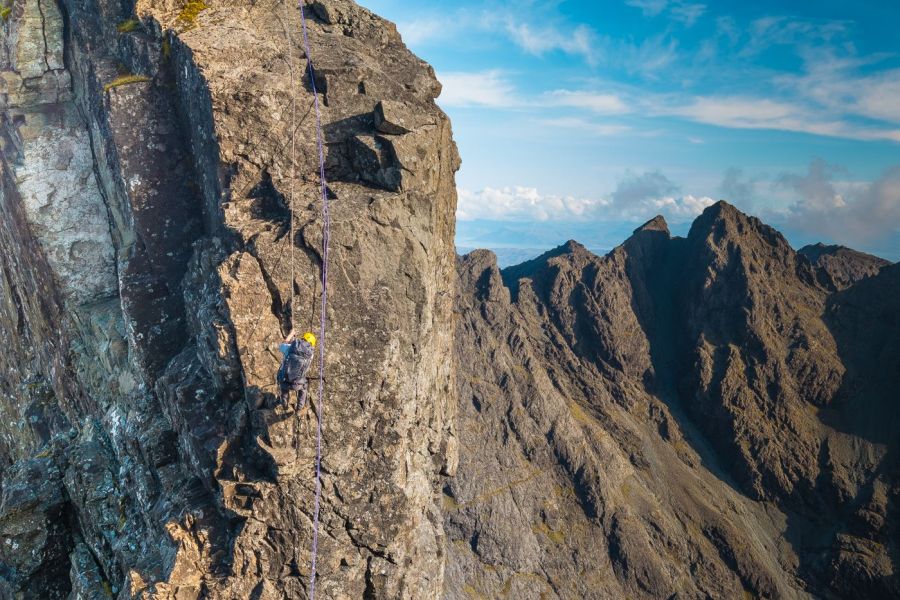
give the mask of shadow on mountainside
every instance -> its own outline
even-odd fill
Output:
[[[897,392],[900,387],[900,314],[896,299],[900,297],[900,266],[895,265],[829,296],[823,318],[837,345],[837,352],[846,371],[832,402],[818,413],[822,423],[838,433],[826,434],[820,464],[821,472],[814,491],[817,496],[833,499],[822,512],[803,515],[790,512],[785,536],[799,551],[801,574],[809,581],[821,581],[823,597],[887,598],[900,596],[900,579],[895,571],[900,562],[900,492],[900,413]],[[862,451],[869,454],[870,468],[861,463],[864,473],[852,496],[845,498],[835,496],[838,481],[851,477],[848,466],[833,457],[858,456]],[[886,555],[891,565],[885,565],[878,560],[879,554]]]
[[[900,265],[885,267],[878,275],[863,280],[848,289],[833,294],[828,300],[824,320],[835,339],[840,357],[847,370],[842,383],[831,406],[821,414],[823,422],[837,430],[880,444],[897,445],[900,441],[900,414],[897,391],[900,387],[900,312],[896,303],[900,295]]]
[[[692,350],[684,323],[684,304],[689,300],[685,297],[684,280],[689,248],[687,238],[671,237],[667,230],[648,230],[637,233],[630,243],[640,243],[645,249],[644,260],[627,260],[627,269],[635,290],[631,299],[632,308],[648,341],[652,370],[644,375],[644,384],[648,392],[661,400],[667,407],[690,445],[698,455],[703,467],[741,496],[747,497],[747,493],[723,463],[722,457],[688,411],[687,405],[694,392],[684,384],[694,368],[691,358]],[[670,437],[662,432],[664,439]]]
[[[630,285],[629,306],[649,344],[650,369],[643,374],[643,384],[647,392],[664,403],[706,469],[741,495],[747,495],[725,466],[710,441],[697,425],[685,406],[688,391],[683,389],[683,380],[693,365],[690,361],[690,348],[682,322],[683,278],[688,247],[686,238],[671,238],[662,218],[657,218],[640,228],[619,249],[603,257],[597,256],[573,240],[525,263],[501,270],[503,284],[510,292],[512,303],[519,303],[520,280],[527,280],[544,305],[555,327],[566,335],[575,354],[597,368],[602,377],[617,380],[630,366],[622,348],[616,348],[616,338],[598,334],[604,327],[599,321],[615,315],[595,312],[607,303],[599,297],[610,283],[604,280],[606,268],[617,269],[615,253],[624,251],[626,276]],[[578,282],[571,291],[566,287],[572,283],[560,280],[571,276],[556,259],[560,259],[570,266],[585,263],[577,268]],[[476,288],[489,286],[488,271],[477,283]],[[672,441],[666,431],[660,431],[663,438]],[[596,385],[583,377],[585,386]],[[556,296],[561,293],[569,294],[564,299]]]

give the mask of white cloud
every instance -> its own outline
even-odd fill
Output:
[[[868,78],[862,81],[857,81],[853,87],[857,92],[855,100],[852,106],[852,110],[860,115],[876,119],[880,119],[900,124],[900,70],[895,70],[876,77]]]
[[[636,89],[613,93],[603,91],[557,89],[529,99],[499,69],[480,72],[452,72],[438,74],[444,88],[439,100],[444,107],[525,108],[546,110],[564,108],[584,111],[588,115],[617,116],[638,114],[645,118],[674,117],[708,125],[734,129],[768,129],[866,141],[900,141],[900,128],[871,122],[879,117],[883,120],[895,119],[900,123],[900,76],[897,81],[883,77],[873,82],[857,82],[852,93],[839,91],[837,84],[830,84],[836,96],[842,99],[842,106],[818,106],[802,98],[788,99],[775,99],[746,96],[699,96],[683,98],[677,95],[642,94]],[[633,129],[620,124],[594,123],[584,115],[543,117],[542,123],[571,128],[581,128],[597,135],[617,135]],[[867,118],[870,122],[857,122],[841,108]],[[847,83],[841,89],[854,87]],[[696,143],[696,135],[689,141]]]
[[[618,95],[606,93],[599,93],[584,91],[557,90],[547,93],[548,103],[560,106],[586,109],[597,114],[608,115],[621,115],[631,112],[631,108],[628,103]]]
[[[712,198],[690,195],[678,196],[679,187],[659,171],[649,171],[642,174],[630,174],[621,181],[612,195],[614,214],[620,218],[639,220],[661,214],[674,221],[681,221],[693,219],[715,202]]]
[[[874,120],[900,124],[900,69],[885,70],[872,75],[860,75],[861,70],[877,61],[879,57],[871,58],[867,60],[839,58],[835,57],[829,52],[809,52],[806,57],[807,72],[800,76],[783,76],[777,82],[787,90],[799,89],[807,91],[809,100],[823,109],[835,114],[847,114]]]
[[[586,24],[565,24],[553,15],[543,19],[521,18],[522,7],[509,8],[474,12],[468,8],[438,12],[433,11],[423,17],[399,22],[398,29],[407,45],[417,46],[429,43],[454,41],[463,44],[474,39],[481,43],[498,39],[509,42],[526,53],[539,56],[558,51],[574,56],[581,56],[590,66],[597,63],[599,51],[599,39],[596,31]],[[530,17],[534,16],[533,11],[529,11]]]
[[[681,106],[674,105],[671,99],[658,98],[652,101],[651,111],[659,115],[677,116],[701,123],[736,129],[770,129],[862,140],[883,140],[900,141],[900,129],[856,124],[840,115],[822,111],[799,102],[791,102],[749,97],[696,97]]]
[[[757,184],[756,180],[746,177],[742,169],[732,167],[725,172],[723,179],[719,187],[720,197],[728,202],[745,210],[751,210],[754,206],[757,200],[756,196]]]
[[[730,77],[738,86],[743,81],[752,81],[759,90],[754,98],[737,96],[705,98],[694,105],[682,103],[683,108],[701,113],[708,109],[710,116],[688,115],[701,122],[741,128],[769,128],[864,140],[900,140],[900,69],[879,69],[879,64],[895,56],[885,53],[860,55],[854,43],[852,23],[838,20],[810,20],[784,16],[773,16],[753,20],[742,34],[731,19],[719,19],[715,37],[703,43],[697,56],[698,66],[706,71],[717,70],[724,85]],[[775,71],[758,64],[759,55],[775,47],[790,52],[801,62],[801,67]],[[760,114],[758,110],[782,108],[782,115]],[[737,114],[722,115],[721,111],[729,108],[737,109]]]
[[[790,105],[770,100],[738,97],[698,97],[688,104],[670,109],[670,113],[704,123],[737,128],[755,128],[764,127],[773,123],[782,122],[792,115],[793,109]]]
[[[881,55],[858,56],[850,43],[850,26],[844,21],[814,21],[780,16],[757,19],[742,29],[732,18],[718,18],[715,35],[691,57],[669,31],[635,40],[603,37],[585,25],[561,25],[554,18],[526,21],[508,4],[505,9],[479,12],[458,11],[409,22],[401,28],[409,40],[425,41],[469,30],[491,43],[511,43],[536,56],[558,50],[631,75],[632,84],[614,83],[591,89],[553,89],[536,94],[517,89],[509,74],[498,70],[442,73],[440,78],[446,87],[439,102],[446,107],[518,108],[540,110],[542,122],[572,129],[580,126],[593,135],[617,135],[629,130],[619,123],[594,123],[593,116],[632,115],[643,120],[671,117],[722,128],[774,130],[865,141],[900,141],[900,69],[877,71],[878,63],[886,59]],[[645,12],[693,22],[705,9],[704,5],[683,0],[629,0],[629,4]],[[758,55],[772,46],[787,46],[803,63],[798,73],[768,71],[756,63]],[[697,93],[700,81],[717,85],[721,89],[747,89],[741,82],[754,81],[754,93],[724,95]],[[668,82],[668,91],[655,84],[651,92],[640,81]],[[647,129],[631,122],[632,130]]]
[[[580,132],[602,137],[622,135],[633,131],[630,127],[620,124],[598,123],[576,117],[564,117],[552,119],[543,119],[537,122],[543,125],[556,128],[574,129]]]
[[[493,108],[531,108],[535,109],[568,108],[582,109],[596,115],[611,116],[624,115],[630,113],[632,109],[623,97],[613,94],[583,91],[561,90],[546,92],[541,96],[528,99],[501,70],[492,70],[479,72],[447,72],[437,74],[443,86],[440,103],[445,106],[477,106]],[[620,132],[629,129],[619,125],[603,125],[591,124],[588,120],[576,117],[544,119],[542,122],[571,127],[585,125],[597,131]]]
[[[678,191],[678,186],[667,177],[659,171],[649,171],[642,174],[630,174],[621,180],[612,196],[615,202],[621,207],[625,207],[666,196]]]
[[[582,56],[590,65],[597,64],[597,35],[591,28],[584,25],[580,25],[569,31],[564,31],[552,26],[548,27],[535,27],[528,23],[509,18],[505,24],[505,31],[513,42],[522,49],[531,54],[540,56],[548,52],[559,50],[568,54]]]
[[[433,18],[424,18],[403,22],[398,22],[397,27],[400,32],[405,43],[411,46],[416,46],[435,41],[445,39],[455,28],[448,27],[446,21]]]
[[[757,19],[749,24],[747,35],[747,43],[741,50],[739,55],[746,58],[756,55],[774,46],[791,46],[799,48],[806,48],[817,45],[830,43],[841,40],[847,36],[851,26],[850,22],[834,20],[808,20],[795,17],[783,16],[770,16]]]
[[[817,212],[846,207],[846,203],[831,180],[834,175],[842,171],[842,169],[818,159],[811,163],[807,174],[803,175],[791,173],[783,173],[778,180],[778,185],[792,190],[800,197],[795,206],[798,212]]]
[[[665,34],[661,34],[647,38],[639,43],[625,42],[610,43],[608,51],[612,62],[630,73],[636,73],[655,79],[661,71],[677,63],[679,59],[678,46],[677,40]]]
[[[841,183],[833,181],[835,175],[844,172],[842,168],[817,160],[811,163],[806,174],[785,173],[779,178],[778,185],[794,193],[796,200],[788,211],[788,223],[794,227],[847,244],[866,244],[889,235],[900,227],[900,165],[889,169],[878,179],[871,183]]]
[[[682,0],[625,0],[625,4],[632,7],[640,9],[645,17],[655,17],[667,12],[672,19],[681,23],[689,27],[693,26],[696,22],[706,11],[707,7],[703,4],[686,2]]]
[[[649,199],[642,203],[641,209],[638,213],[648,217],[652,213],[667,214],[671,220],[687,220],[695,218],[699,215],[708,207],[714,204],[716,201],[708,196],[696,197],[692,195],[688,195],[678,198],[671,196]]]
[[[732,18],[718,18],[714,37],[701,43],[693,58],[679,51],[669,38],[655,40],[660,52],[651,52],[642,58],[637,52],[628,58],[628,64],[648,64],[646,74],[663,73],[688,91],[699,81],[715,82],[719,87],[740,89],[752,80],[757,90],[753,95],[688,95],[673,85],[669,94],[648,95],[635,88],[624,101],[634,106],[643,100],[644,113],[660,116],[678,116],[696,122],[736,129],[770,129],[868,141],[875,140],[900,141],[900,69],[877,70],[878,64],[890,58],[888,54],[860,55],[852,42],[853,25],[845,21],[811,20],[783,16],[755,19],[742,32]],[[799,72],[769,70],[758,63],[759,54],[778,46],[785,48],[803,62]],[[671,1],[664,6],[651,2],[653,7],[672,12],[688,4]]]
[[[447,72],[438,74],[438,78],[444,87],[439,98],[440,105],[448,107],[470,107],[475,106],[497,108],[508,108],[520,104],[514,85],[506,79],[503,73],[497,70],[478,72]]]
[[[693,219],[714,202],[711,197],[675,194],[679,188],[659,172],[648,172],[640,175],[629,175],[620,182],[616,190],[609,197],[582,198],[541,193],[537,188],[520,186],[499,188],[486,188],[476,192],[460,188],[457,218],[462,221],[485,220],[505,221],[578,222],[621,220],[640,222],[661,214],[673,222],[681,222]]]
[[[706,11],[707,5],[690,3],[679,3],[672,7],[670,13],[673,19],[682,23],[688,27],[692,27]]]
[[[519,221],[525,220],[546,221],[578,221],[592,217],[601,208],[609,204],[607,200],[578,198],[570,196],[544,195],[534,188],[517,186],[516,187],[492,188],[488,187],[476,193],[460,188],[457,218],[461,220],[472,220],[481,219]]]
[[[669,3],[669,0],[626,0],[625,4],[632,7],[640,9],[645,16],[652,17],[659,15],[666,9]]]

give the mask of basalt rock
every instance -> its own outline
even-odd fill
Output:
[[[310,576],[316,418],[322,418],[324,451],[317,587],[322,598],[435,598],[443,587],[445,539],[439,491],[456,464],[451,314],[455,274],[454,233],[456,152],[448,120],[433,102],[440,89],[431,68],[408,52],[393,26],[347,0],[306,5],[323,121],[332,229],[324,403],[313,390],[311,407],[274,406],[278,344],[292,323],[301,330],[318,327],[322,261],[322,220],[313,100],[297,5],[289,3],[13,0],[0,28],[1,159],[0,164],[0,332],[5,350],[0,361],[0,462],[3,466],[0,517],[0,596],[32,598],[305,598]],[[405,127],[375,128],[377,107],[406,107],[377,114]],[[358,159],[359,139],[370,139],[375,161]]]
[[[445,598],[489,597],[544,598],[888,598],[900,593],[897,523],[900,425],[896,392],[900,370],[898,269],[849,251],[839,251],[843,267],[795,252],[777,231],[721,202],[702,213],[685,239],[671,236],[661,216],[648,223],[606,257],[595,256],[574,241],[531,262],[500,271],[492,254],[480,251],[460,259],[456,351],[459,372],[461,456],[458,475],[445,488],[446,521],[451,540]]]
[[[825,274],[833,287],[840,290],[848,287],[865,278],[875,275],[884,267],[890,264],[889,261],[841,246],[818,244],[802,247],[797,253],[805,256]]]

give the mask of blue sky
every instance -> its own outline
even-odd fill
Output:
[[[409,47],[433,66],[445,88],[438,101],[451,117],[464,164],[459,176],[458,244],[462,247],[492,247],[519,258],[573,238],[601,252],[622,241],[630,230],[656,214],[664,214],[677,234],[709,203],[722,198],[780,228],[796,246],[815,241],[841,243],[900,261],[900,37],[900,2],[721,2],[706,4],[685,0],[512,0],[439,2],[419,0],[361,0],[366,7],[395,22]]]

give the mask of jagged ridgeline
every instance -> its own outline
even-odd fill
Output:
[[[900,598],[900,406],[900,268],[843,248],[813,246],[796,253],[777,232],[723,203],[706,210],[686,238],[674,238],[657,218],[606,257],[596,257],[574,242],[518,267],[501,271],[487,251],[457,259],[453,246],[458,158],[447,117],[434,105],[441,88],[431,68],[406,50],[394,26],[346,0],[305,3],[324,128],[332,221],[325,404],[274,406],[280,342],[289,328],[314,329],[321,315],[322,224],[312,86],[295,2],[0,0],[0,340],[0,599],[268,600],[307,597],[310,575],[316,418],[323,416],[324,458],[317,597],[336,599]]]
[[[499,271],[494,255],[481,250],[460,259],[459,317],[456,340],[459,375],[460,466],[446,488],[445,509],[450,544],[446,582],[448,598],[487,597],[615,598],[900,598],[900,340],[900,266],[843,248],[813,246],[796,253],[778,232],[723,202],[706,209],[685,238],[672,238],[661,216],[646,224],[606,257],[596,257],[574,241],[524,265]]]

